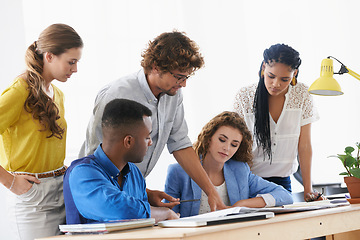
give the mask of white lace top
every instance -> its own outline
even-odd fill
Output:
[[[253,164],[251,169],[253,173],[263,177],[271,177],[275,176],[282,177],[286,177],[291,175],[297,170],[298,164],[297,160],[298,144],[301,126],[317,121],[319,117],[313,102],[312,96],[308,92],[308,87],[302,83],[298,83],[294,86],[289,85],[289,89],[285,96],[285,100],[283,110],[276,124],[270,114],[270,130],[272,146],[272,164],[266,155],[264,160],[263,150],[257,147],[256,141],[254,141],[253,150],[254,157]],[[257,83],[247,87],[241,88],[236,95],[235,99],[234,108],[244,119],[250,131],[254,133],[254,118],[253,107],[254,97],[257,86]]]
[[[230,201],[227,193],[227,189],[225,181],[219,186],[215,186],[215,188],[219,194],[222,200],[226,206],[230,206]],[[207,213],[211,211],[210,207],[208,203],[208,198],[205,192],[203,190],[201,193],[200,207],[199,210],[199,214]]]

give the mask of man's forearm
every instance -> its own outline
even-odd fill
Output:
[[[215,193],[217,194],[216,190],[214,187],[205,171],[201,165],[200,161],[193,148],[189,147],[189,148],[182,149],[174,152],[173,153],[174,156],[177,161],[185,171],[199,186],[207,195],[210,195]]]

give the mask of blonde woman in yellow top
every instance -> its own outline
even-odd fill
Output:
[[[27,68],[25,72],[17,78],[0,96],[0,182],[9,189],[8,196],[9,221],[17,239],[31,239],[59,234],[58,225],[65,222],[65,210],[62,189],[63,175],[66,169],[64,165],[66,138],[66,122],[64,118],[64,94],[51,82],[55,79],[61,82],[66,82],[77,69],[77,64],[81,56],[83,41],[73,28],[64,24],[54,24],[43,30],[37,41],[28,47],[25,56]]]

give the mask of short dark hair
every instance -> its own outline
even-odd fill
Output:
[[[151,116],[152,114],[151,110],[142,104],[132,100],[124,99],[114,99],[108,103],[105,107],[102,118],[102,127],[117,128],[132,125],[143,121],[143,116]]]
[[[199,52],[199,46],[192,40],[186,36],[184,32],[180,32],[175,30],[171,32],[166,32],[161,34],[152,41],[150,41],[147,49],[143,51],[141,65],[144,69],[145,73],[150,72],[153,66],[156,66],[159,70],[163,72],[167,72],[175,70],[178,70],[182,72],[189,71],[192,73],[199,69],[204,65],[204,61],[202,56]]]

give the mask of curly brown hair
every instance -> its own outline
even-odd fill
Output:
[[[24,78],[28,84],[29,94],[25,102],[24,107],[26,111],[32,114],[33,118],[38,120],[43,127],[40,131],[45,131],[50,130],[51,134],[47,137],[49,138],[53,136],[62,139],[65,130],[55,121],[60,118],[58,108],[54,102],[43,90],[44,80],[42,76],[44,64],[43,59],[43,53],[50,52],[55,55],[59,55],[65,52],[69,49],[74,48],[83,47],[83,43],[82,40],[75,30],[69,26],[64,24],[53,24],[42,31],[37,41],[30,45],[27,50],[25,56],[25,60],[27,68],[24,75]]]
[[[196,153],[204,159],[208,151],[211,138],[220,127],[225,126],[229,126],[239,130],[243,137],[240,145],[238,149],[233,156],[232,159],[239,161],[248,163],[250,166],[252,159],[252,145],[253,143],[252,136],[246,125],[245,121],[236,112],[224,111],[216,116],[207,123],[202,129],[199,135],[197,141],[193,145]]]
[[[203,58],[199,52],[199,48],[196,43],[186,36],[184,32],[172,31],[174,32],[166,32],[161,34],[148,44],[148,48],[143,51],[142,55],[141,65],[144,69],[145,73],[149,73],[154,66],[158,68],[161,72],[168,72],[174,70],[178,70],[181,72],[190,72],[192,73],[201,68],[204,64]]]

